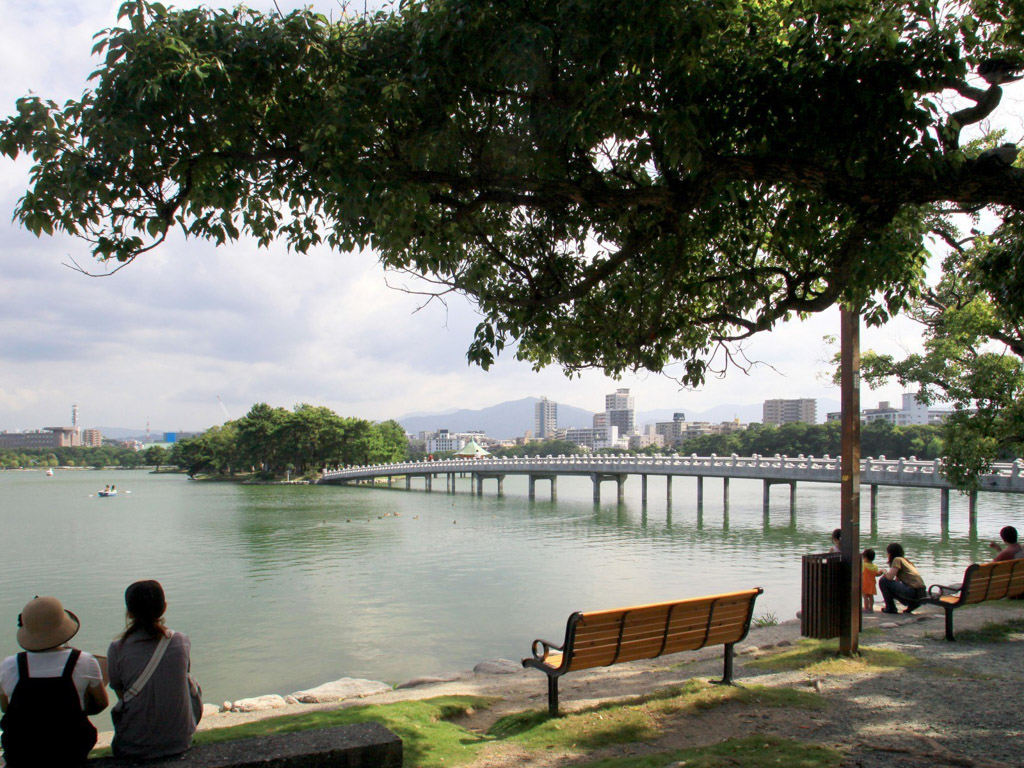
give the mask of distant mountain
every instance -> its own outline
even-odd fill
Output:
[[[527,430],[532,432],[534,428],[534,407],[540,398],[529,397],[518,400],[505,402],[478,410],[465,409],[441,414],[419,415],[408,415],[397,420],[408,433],[446,429],[452,432],[460,432],[482,430],[491,438],[506,439],[523,436]],[[594,413],[558,402],[557,424],[561,427],[588,427],[592,425]]]

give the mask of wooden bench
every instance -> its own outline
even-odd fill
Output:
[[[747,636],[756,599],[764,590],[756,588],[751,590],[603,611],[573,613],[568,619],[564,643],[558,645],[537,639],[532,646],[533,657],[522,659],[523,666],[536,668],[548,675],[548,695],[549,711],[552,716],[558,716],[558,679],[569,672],[643,659],[721,644],[725,646],[724,673],[721,683],[732,684],[733,646]]]
[[[1024,593],[1024,558],[1002,562],[970,565],[965,571],[962,584],[958,587],[954,586],[932,585],[929,589],[929,596],[921,600],[921,604],[931,604],[941,606],[945,612],[945,629],[947,641],[954,641],[953,626],[953,611],[962,606],[1017,596]]]

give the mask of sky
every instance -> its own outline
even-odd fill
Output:
[[[749,404],[780,397],[840,398],[830,379],[829,359],[835,351],[823,338],[840,333],[838,311],[829,311],[803,322],[788,323],[747,343],[747,357],[763,362],[746,375],[736,369],[696,390],[683,389],[670,376],[646,373],[613,380],[594,370],[571,380],[556,366],[538,372],[506,352],[487,373],[467,363],[465,355],[479,316],[464,298],[421,307],[421,300],[395,289],[372,253],[332,253],[325,249],[298,256],[277,245],[265,250],[246,240],[219,248],[177,237],[111,277],[90,278],[65,266],[72,260],[98,272],[85,243],[66,237],[36,238],[11,221],[17,201],[27,187],[28,161],[0,158],[0,430],[24,430],[70,424],[72,404],[78,405],[80,427],[118,427],[158,431],[199,430],[245,414],[257,401],[288,408],[302,402],[330,407],[341,415],[377,420],[490,405],[533,395],[595,411],[603,410],[604,394],[629,386],[639,411],[661,409],[703,411],[722,404]],[[16,99],[31,92],[60,101],[80,95],[97,63],[91,56],[92,34],[115,23],[120,0],[0,0],[0,111],[13,113]],[[920,330],[908,320],[898,320],[883,329],[862,329],[862,349],[898,353],[920,347]],[[899,401],[902,389],[896,384],[877,391],[862,388],[862,407],[874,407],[879,400]],[[312,2],[324,13],[338,13],[338,3]],[[251,0],[249,7],[271,11],[273,0]],[[284,12],[299,4],[278,0]]]

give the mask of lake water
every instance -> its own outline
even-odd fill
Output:
[[[133,471],[57,471],[53,478],[38,472],[0,471],[0,654],[16,653],[16,614],[36,594],[55,594],[83,620],[75,645],[100,653],[123,626],[123,590],[134,579],[156,578],[169,596],[168,625],[192,636],[193,668],[212,703],[266,693],[286,694],[345,676],[400,682],[411,677],[467,669],[486,657],[522,658],[536,636],[560,642],[569,613],[760,586],[766,589],[754,612],[792,619],[800,602],[800,554],[827,550],[831,530],[839,524],[839,486],[802,483],[791,515],[787,485],[773,488],[771,517],[764,520],[760,481],[731,480],[729,514],[723,512],[721,483],[706,479],[703,515],[695,509],[696,485],[692,478],[674,479],[672,507],[666,504],[663,480],[651,477],[647,509],[640,504],[640,478],[630,477],[624,505],[615,503],[614,483],[604,487],[606,501],[594,506],[589,478],[559,478],[557,502],[546,499],[547,483],[538,483],[538,500],[529,502],[525,477],[506,477],[504,498],[497,498],[489,481],[482,498],[469,494],[469,478],[459,479],[458,494],[445,494],[443,477],[434,481],[435,492],[328,486],[252,486],[188,481],[184,476]],[[970,561],[991,559],[986,543],[1007,523],[1024,529],[1024,496],[980,493],[978,539],[968,531],[967,498],[952,495],[949,533],[941,531],[938,491],[882,488],[874,531],[865,486],[862,507],[862,547],[874,547],[882,561],[887,542],[900,540],[929,583],[954,579]],[[121,490],[117,498],[101,499],[94,493],[110,482]]]

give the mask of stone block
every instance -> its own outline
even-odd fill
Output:
[[[402,740],[379,723],[369,722],[358,724],[237,740],[197,746],[178,756],[141,763],[117,758],[103,758],[87,762],[88,768],[130,768],[143,765],[149,768],[292,768],[401,768],[403,760]]]

